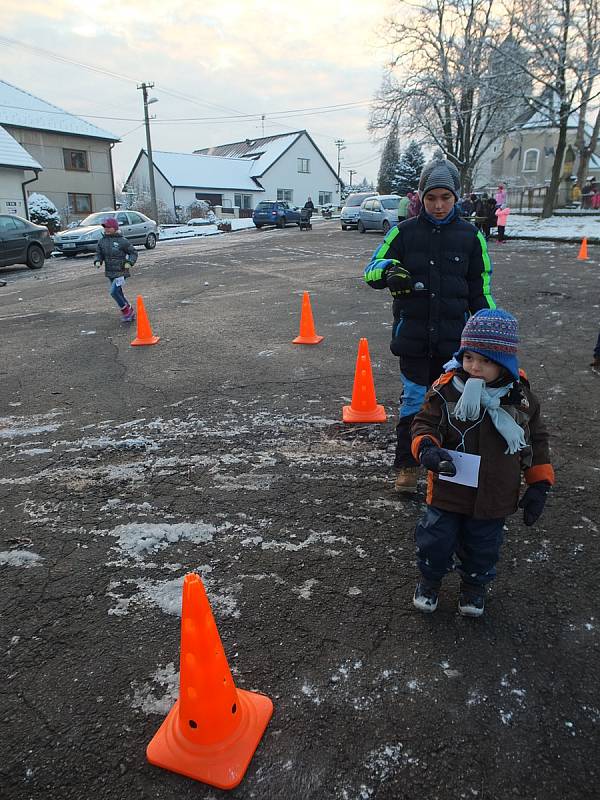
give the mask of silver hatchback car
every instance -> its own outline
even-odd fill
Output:
[[[155,222],[140,212],[128,210],[96,212],[82,220],[77,227],[68,229],[55,234],[53,238],[56,249],[66,256],[75,255],[79,253],[94,253],[99,239],[103,234],[102,222],[109,218],[113,217],[117,219],[121,234],[135,245],[143,245],[148,249],[155,249],[158,238],[158,226]]]
[[[360,233],[364,233],[368,230],[376,230],[381,231],[385,234],[389,231],[391,227],[398,224],[398,208],[401,197],[397,195],[380,195],[380,196],[368,198],[362,202],[359,213],[359,219],[357,228]]]

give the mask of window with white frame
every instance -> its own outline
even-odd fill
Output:
[[[319,205],[323,205],[328,204],[332,202],[332,192],[320,191],[319,194]]]
[[[538,167],[539,159],[539,150],[532,148],[525,151],[524,156],[523,168],[523,172],[533,172],[537,171]]]
[[[252,195],[240,194],[235,193],[234,196],[234,205],[240,208],[248,209],[252,209]]]
[[[277,189],[277,200],[280,201],[293,202],[293,189]]]
[[[310,159],[304,158],[298,158],[297,161],[298,169],[298,173],[310,173]]]

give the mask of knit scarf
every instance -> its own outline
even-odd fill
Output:
[[[483,379],[469,378],[465,383],[459,377],[455,376],[452,381],[453,386],[460,392],[461,396],[455,407],[453,416],[457,419],[463,421],[479,419],[482,408],[487,413],[495,427],[507,443],[506,454],[513,454],[527,446],[523,429],[505,410],[500,407],[500,399],[508,393],[512,387],[513,383],[496,388],[489,388]]]

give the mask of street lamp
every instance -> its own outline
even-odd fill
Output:
[[[158,225],[158,210],[154,177],[154,169],[148,109],[148,105],[158,102],[158,98],[152,97],[148,98],[148,90],[154,87],[154,83],[144,83],[140,84],[137,88],[142,90],[143,94],[144,116],[146,135],[147,151],[147,155],[149,166],[149,181],[151,202],[152,216]]]

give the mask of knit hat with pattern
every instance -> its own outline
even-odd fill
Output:
[[[427,191],[438,188],[444,188],[450,190],[458,201],[460,194],[460,177],[457,167],[452,163],[445,159],[441,150],[435,152],[432,160],[425,164],[422,170],[419,182],[419,195],[422,200]]]
[[[507,369],[515,380],[519,382],[519,369],[517,356],[518,336],[518,322],[510,313],[498,308],[496,309],[483,309],[475,313],[467,322],[463,330],[459,350],[453,355],[460,363],[465,350],[475,352]]]

